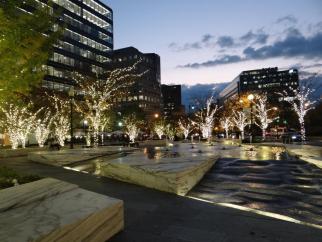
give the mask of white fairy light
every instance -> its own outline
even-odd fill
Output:
[[[65,144],[65,140],[67,139],[70,129],[70,124],[68,112],[69,112],[69,102],[60,98],[56,96],[49,97],[53,100],[55,112],[52,123],[53,123],[55,137],[57,138],[59,145],[63,147]]]
[[[244,112],[242,111],[235,111],[233,112],[233,116],[232,118],[233,122],[237,128],[238,128],[241,133],[241,138],[243,141],[244,137],[244,131],[246,126],[250,124]]]
[[[179,127],[183,133],[185,139],[187,140],[187,139],[189,135],[193,129],[192,122],[191,124],[191,119],[190,121],[189,119],[185,122],[181,120],[179,120]]]
[[[255,124],[261,128],[262,132],[262,137],[264,141],[266,137],[266,129],[268,128],[269,124],[273,122],[275,118],[270,118],[269,116],[269,112],[273,111],[275,109],[273,108],[268,109],[267,104],[267,95],[265,94],[261,94],[263,95],[256,95],[255,97],[254,106],[255,111],[254,113],[259,122],[255,121]]]
[[[124,119],[124,123],[127,136],[128,135],[131,142],[135,142],[135,140],[137,137],[140,131],[139,125],[142,123],[136,118],[137,117],[133,114]]]
[[[54,120],[52,116],[50,111],[48,111],[44,113],[44,118],[42,119],[38,119],[38,121],[36,121],[35,136],[36,139],[38,143],[39,147],[44,147],[44,145],[51,131],[51,128],[53,120]]]
[[[0,108],[4,115],[1,121],[1,125],[5,128],[9,136],[10,142],[12,146],[12,149],[18,149],[19,141],[24,149],[26,144],[28,133],[29,135],[31,131],[34,127],[36,118],[37,120],[37,115],[42,109],[39,110],[35,113],[33,113],[28,110],[28,106],[22,107],[16,105],[5,103],[5,105]]]
[[[226,138],[228,138],[228,135],[229,131],[233,124],[232,125],[232,121],[230,117],[224,117],[220,120],[220,124],[221,126],[225,131]]]
[[[210,139],[212,135],[212,129],[214,125],[215,117],[215,115],[218,109],[218,107],[216,104],[214,108],[213,106],[213,102],[214,98],[212,95],[206,102],[206,108],[196,113],[196,119],[197,121],[193,123],[196,124],[200,127],[203,139],[204,138]]]
[[[89,126],[92,128],[94,140],[94,146],[97,147],[98,146],[99,138],[98,137],[100,128],[104,122],[105,118],[103,113],[112,107],[113,102],[122,96],[123,92],[126,92],[128,87],[132,84],[134,80],[140,77],[146,73],[146,72],[139,74],[133,74],[138,67],[138,65],[142,61],[138,61],[132,66],[124,68],[119,68],[114,70],[107,73],[108,76],[106,80],[97,80],[97,78],[89,79],[82,75],[76,72],[75,78],[77,83],[79,87],[84,93],[84,98],[83,102],[76,103],[76,107],[77,111],[82,113],[89,122]]]
[[[314,109],[314,105],[317,101],[312,101],[310,100],[310,96],[314,91],[314,89],[310,89],[309,87],[302,86],[296,89],[290,88],[294,95],[294,97],[292,98],[286,98],[289,96],[287,92],[281,93],[279,95],[284,96],[284,101],[286,101],[291,104],[293,111],[297,114],[300,127],[301,137],[303,141],[306,139],[305,121],[305,117],[309,110]]]

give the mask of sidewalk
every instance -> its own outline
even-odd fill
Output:
[[[72,171],[57,167],[53,167],[35,163],[25,162],[24,158],[11,158],[13,159],[0,160],[0,165],[6,165],[22,172],[27,172],[40,175],[46,177],[52,177],[76,184],[84,189],[114,197],[123,200],[125,205],[125,230],[113,238],[111,242],[152,242],[164,241],[171,242],[209,242],[214,241],[221,242],[225,241],[236,242],[247,242],[251,241],[262,242],[274,242],[278,241],[287,242],[304,242],[321,242],[322,230],[306,226],[264,216],[245,211],[215,205],[196,200],[156,191],[149,189],[105,178],[96,177],[91,175]]]

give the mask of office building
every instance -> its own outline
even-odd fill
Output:
[[[93,73],[102,74],[106,68],[107,63],[111,61],[110,57],[110,53],[113,49],[113,10],[99,0],[52,0],[51,11],[59,13],[58,25],[59,24],[65,27],[63,35],[54,46],[54,52],[48,61],[47,66],[47,74],[44,78],[43,87],[60,91],[66,91],[74,84],[71,72],[76,71],[88,75],[92,75]],[[44,4],[48,1],[42,0],[37,0],[40,4]]]
[[[179,116],[184,114],[184,106],[182,105],[181,90],[181,85],[163,85],[161,86],[163,101],[163,113],[165,117],[165,118],[169,117],[173,117]]]
[[[160,62],[160,58],[157,54],[151,53],[143,53],[133,47],[129,47],[121,49],[115,50],[112,53],[112,61],[110,64],[110,69],[128,67],[134,65],[137,61],[141,60],[141,62],[138,66],[138,73],[147,72],[135,82],[129,89],[129,94],[127,97],[121,98],[115,100],[115,105],[121,108],[133,105],[135,105],[144,111],[148,118],[153,118],[156,114],[160,116],[162,102],[161,97],[161,85]]]
[[[280,70],[276,67],[274,68],[269,68],[254,70],[244,71],[231,82],[219,95],[219,99],[222,101],[226,100],[237,95],[241,95],[247,93],[260,93],[265,92],[273,99],[277,98],[276,92],[288,91],[292,88],[297,88],[299,84],[298,72],[296,69],[284,70]]]

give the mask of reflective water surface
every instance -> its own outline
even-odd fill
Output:
[[[311,164],[287,156],[281,148],[277,147],[259,147],[246,151],[240,151],[240,158],[221,158],[215,165],[204,177],[199,184],[194,187],[187,195],[193,197],[217,203],[228,203],[280,214],[285,215],[306,222],[322,225],[322,170]]]

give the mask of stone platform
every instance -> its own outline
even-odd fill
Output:
[[[50,178],[34,182],[2,190],[0,194],[0,242],[6,242],[17,241],[21,242],[28,241],[95,241],[102,242],[107,240],[124,228],[123,202],[119,200],[85,190],[79,188],[78,186]]]
[[[135,148],[116,146],[107,146],[109,147],[91,148],[83,148],[67,149],[56,151],[43,151],[33,152],[28,154],[28,160],[31,161],[44,164],[56,166],[64,166],[83,161],[94,159],[103,156],[111,155],[130,151],[135,150]]]
[[[180,195],[184,195],[198,183],[204,175],[215,163],[219,157],[213,152],[206,152],[199,149],[191,149],[191,144],[180,144],[179,146],[167,149],[163,148],[157,149],[153,157],[149,157],[148,151],[146,148],[143,152],[139,152],[112,160],[107,160],[101,159],[98,165],[98,170],[100,175],[135,184],[155,189]]]

